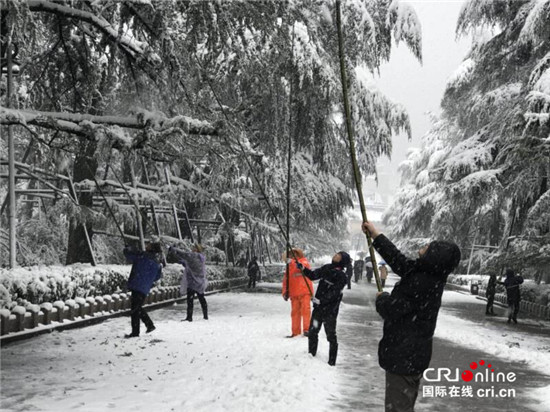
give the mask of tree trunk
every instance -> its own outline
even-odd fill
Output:
[[[76,217],[71,217],[69,225],[69,232],[66,264],[79,263],[93,263],[93,258],[89,249],[83,224],[77,221]],[[95,142],[83,140],[81,144],[81,149],[75,160],[73,170],[74,182],[80,182],[87,179],[92,180],[95,175],[98,165],[97,161],[94,157],[96,146]],[[86,206],[92,208],[93,204],[93,193],[88,193],[84,192],[79,195],[79,205]],[[90,236],[93,237],[92,227],[92,223],[86,223],[86,227]]]

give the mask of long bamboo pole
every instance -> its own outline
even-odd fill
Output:
[[[350,147],[350,153],[352,164],[355,183],[360,205],[363,221],[368,221],[362,189],[362,179],[357,160],[354,135],[351,122],[351,115],[350,108],[347,85],[347,77],[344,56],[344,51],[341,16],[341,0],[336,0],[336,16],[338,39],[339,58],[340,64],[341,79],[346,128]],[[372,244],[372,239],[368,233],[366,235],[371,261],[372,262],[378,291],[383,291],[376,261],[374,248]]]
[[[15,268],[17,264],[16,257],[16,208],[15,185],[15,151],[13,131],[13,125],[8,125],[8,140],[9,174],[8,188],[9,196],[9,208],[8,212],[9,228],[9,258],[10,268]],[[7,54],[7,108],[11,107],[11,97],[13,89],[12,56],[12,36],[10,32],[8,41]]]

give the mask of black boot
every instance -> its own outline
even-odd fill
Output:
[[[329,359],[328,364],[331,366],[335,366],[337,357],[338,348],[338,344],[336,343],[332,343],[330,344],[329,353]]]
[[[308,338],[308,353],[312,354],[312,356],[316,356],[317,349],[318,345],[318,337],[316,336],[309,335]]]
[[[207,307],[204,307],[202,308],[203,312],[203,318],[206,320],[208,320],[208,312]]]

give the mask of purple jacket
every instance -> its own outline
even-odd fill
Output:
[[[183,265],[185,269],[185,275],[182,281],[182,293],[186,292],[185,288],[188,288],[203,295],[208,284],[206,276],[205,257],[203,254],[194,252],[187,252],[177,248],[171,247],[170,250],[178,259],[179,263]]]

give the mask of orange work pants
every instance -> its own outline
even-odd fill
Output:
[[[292,335],[300,335],[302,332],[302,320],[303,322],[303,331],[308,332],[310,323],[311,313],[311,306],[310,304],[311,300],[309,295],[304,295],[300,296],[291,298],[291,307],[292,329]]]

